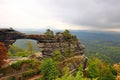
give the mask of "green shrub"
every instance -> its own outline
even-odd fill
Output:
[[[62,61],[62,57],[63,57],[60,51],[59,50],[55,50],[53,53],[53,58],[54,60],[60,62],[58,61]]]
[[[89,59],[88,62],[88,67],[87,71],[88,73],[88,77],[92,79],[94,78],[98,78],[100,80],[115,80],[115,76],[114,76],[113,72],[112,72],[109,64],[104,62],[99,59],[94,57],[94,58]]]
[[[23,57],[27,57],[31,54],[30,53],[29,51],[25,51],[21,52],[17,52],[12,56]]]
[[[23,72],[23,77],[27,77],[32,76],[36,74],[36,71],[30,69],[28,72],[24,73]]]
[[[31,59],[32,60],[22,60],[15,63],[11,64],[11,67],[15,69],[20,69],[22,65],[26,63],[27,64],[29,64],[31,68],[34,67],[35,63],[35,60]]]
[[[59,72],[60,71],[58,71],[56,63],[50,58],[46,58],[42,60],[40,66],[40,70],[43,77],[41,78],[44,80],[54,80],[57,76],[58,78]]]
[[[12,64],[11,63],[11,67],[15,69],[21,68],[20,67],[22,62],[20,61],[17,62]]]

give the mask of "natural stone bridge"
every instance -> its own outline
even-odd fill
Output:
[[[9,29],[4,28],[6,29],[0,29],[0,42],[4,43],[7,49],[9,49],[12,44],[18,39],[30,39],[37,40],[38,44],[38,47],[43,48],[43,50],[42,48],[43,52],[51,52],[57,49],[58,49],[62,52],[64,52],[64,48],[68,48],[68,51],[72,50],[75,51],[76,54],[83,54],[84,52],[84,45],[83,45],[77,40],[76,36],[72,36],[71,39],[68,39],[62,35],[63,34],[59,32],[55,34],[57,35],[53,36],[49,36],[37,34],[30,34],[28,35],[24,33],[19,32],[11,28]]]
[[[40,42],[43,40],[43,35],[37,35],[39,34],[33,35],[27,35],[24,33],[22,33],[12,29],[13,28],[8,29],[5,28],[1,29],[0,30],[0,42],[3,42],[8,49],[17,39],[31,39],[36,40]]]
[[[71,35],[71,38],[69,38],[63,35],[63,33],[59,32],[54,35],[55,36],[50,36],[38,34],[30,34],[28,35],[24,33],[19,32],[11,28],[8,29],[4,28],[5,29],[0,29],[0,42],[4,44],[5,44],[6,49],[8,50],[13,43],[18,39],[30,39],[37,40],[38,47],[39,47],[43,55],[49,57],[47,56],[52,56],[53,51],[58,50],[64,55],[66,52],[67,51],[69,53],[73,52],[75,56],[76,55],[83,55],[84,51],[84,45],[82,45],[76,37],[76,36]],[[84,70],[86,66],[87,59],[86,57],[85,62],[83,62],[84,66]],[[3,53],[0,53],[0,57],[1,55]]]

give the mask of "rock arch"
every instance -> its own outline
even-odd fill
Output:
[[[7,51],[12,44],[18,39],[30,39],[37,40],[38,47],[43,49],[40,51],[43,52],[44,55],[48,57],[52,55],[53,51],[58,50],[63,54],[64,54],[66,50],[63,50],[66,48],[69,54],[70,53],[72,49],[72,52],[76,55],[83,55],[85,47],[78,41],[80,40],[77,40],[76,36],[73,36],[72,34],[71,38],[68,38],[62,35],[64,34],[60,32],[57,33],[53,36],[49,36],[38,34],[30,34],[28,35],[24,33],[22,33],[12,29],[0,29],[0,42],[3,44],[1,44],[4,48],[5,49],[0,48],[4,51],[5,51],[6,54],[7,52]],[[1,52],[0,54],[4,54],[4,52]],[[7,55],[5,54],[6,55],[5,60],[7,57]]]

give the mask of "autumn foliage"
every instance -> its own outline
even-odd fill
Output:
[[[114,64],[114,67],[117,72],[118,76],[117,74],[116,80],[120,80],[120,64]]]
[[[2,44],[0,41],[0,68],[6,64],[7,62],[8,57],[7,54],[7,50],[3,42]]]

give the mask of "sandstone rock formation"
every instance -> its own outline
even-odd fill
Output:
[[[59,50],[64,56],[65,51],[66,52],[70,53],[73,52],[75,56],[76,55],[82,55],[84,53],[84,49],[85,49],[84,45],[79,42],[79,40],[77,40],[76,36],[73,36],[72,34],[71,38],[68,39],[65,37],[64,36],[62,33],[59,32],[55,34],[54,38],[51,38],[51,40],[46,38],[45,40],[44,38],[44,42],[40,43],[42,42],[38,42],[38,46],[45,57],[46,56],[52,56],[52,54],[55,50]]]
[[[84,45],[82,45],[76,37],[77,36],[74,36],[70,34],[67,34],[69,35],[59,32],[57,33],[53,36],[46,34],[48,35],[43,34],[45,35],[35,34],[27,35],[25,34],[12,29],[12,28],[8,29],[0,29],[0,42],[4,43],[7,49],[18,39],[33,39],[38,41],[38,47],[43,50],[41,50],[43,54],[47,56],[51,56],[51,55],[53,52],[54,51],[58,49],[58,51],[59,49],[61,53],[64,54],[66,50],[65,50],[66,48],[69,53],[73,51],[75,53],[73,54],[78,54],[82,55],[84,52]]]
[[[84,49],[85,49],[84,45],[80,43],[76,36],[73,35],[69,33],[70,32],[66,30],[66,32],[60,33],[62,32],[57,32],[55,35],[51,34],[53,35],[49,35],[49,33],[47,33],[43,35],[39,34],[35,34],[27,35],[25,34],[12,29],[13,28],[8,29],[0,29],[0,43],[1,41],[0,48],[0,60],[1,58],[0,64],[3,65],[7,59],[7,51],[10,46],[18,39],[33,39],[38,41],[38,46],[44,57],[50,57],[52,56],[54,51],[59,50],[62,55],[65,56],[66,56],[66,52],[68,57],[69,55],[69,54],[73,53],[74,57],[76,55],[83,55],[84,53]],[[85,70],[87,59],[86,57],[82,63],[84,64],[84,68]],[[64,58],[63,56],[63,60],[65,60]],[[49,29],[48,31],[50,31]],[[2,67],[1,65],[0,67]]]

